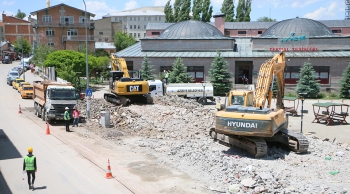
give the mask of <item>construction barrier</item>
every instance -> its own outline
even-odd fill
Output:
[[[47,121],[46,124],[46,135],[50,135],[49,123]]]
[[[108,160],[108,164],[106,173],[106,177],[105,178],[109,179],[113,178],[111,171],[109,158]]]
[[[20,104],[19,107],[18,114],[21,114],[22,113]]]

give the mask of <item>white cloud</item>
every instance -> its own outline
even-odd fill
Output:
[[[112,15],[120,11],[115,8],[116,7],[112,7],[106,4],[105,2],[101,1],[102,2],[96,1],[88,1],[86,2],[87,12],[88,12],[92,13],[96,15],[94,18],[95,20],[97,19],[101,19],[102,17],[103,16],[108,14]],[[84,10],[84,3],[82,6],[82,10]]]
[[[5,0],[5,2],[4,0],[2,4],[6,6],[9,6],[14,4],[16,2],[14,1],[9,1]]]
[[[339,8],[337,8],[341,5],[339,5],[335,2],[332,2],[329,6],[325,8],[326,7],[321,7],[318,9],[310,13],[305,14],[303,17],[316,20],[325,19],[330,19],[336,16],[338,12]]]
[[[137,2],[134,0],[130,0],[129,2],[125,3],[125,7],[124,10],[128,10],[137,8],[138,6]]]

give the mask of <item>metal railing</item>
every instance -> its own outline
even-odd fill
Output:
[[[38,21],[37,23],[33,24],[33,26],[42,27],[46,27],[44,26],[51,27],[84,27],[85,29],[85,23],[72,23],[74,24],[70,23],[52,22],[42,22]],[[88,28],[90,29],[94,29],[94,23],[90,22],[89,24],[88,22]]]
[[[71,36],[63,35],[62,37],[62,41],[84,41],[86,40],[86,36],[84,35]],[[91,36],[87,36],[87,40],[90,41],[94,41],[95,36],[93,36],[89,35]]]

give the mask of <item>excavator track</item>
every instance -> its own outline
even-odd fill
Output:
[[[309,147],[309,143],[306,137],[300,133],[296,133],[287,129],[282,129],[278,132],[284,135],[288,136],[288,147],[293,151],[299,153],[305,153],[307,152]],[[276,135],[280,135],[281,134],[276,134]],[[287,144],[287,142],[284,143]]]
[[[263,138],[255,137],[243,137],[231,135],[219,134],[214,131],[216,130],[212,128],[209,133],[210,136],[216,141],[217,141],[222,144],[229,147],[235,147],[240,148],[246,151],[251,155],[257,158],[266,156],[267,152],[267,145],[264,139]]]

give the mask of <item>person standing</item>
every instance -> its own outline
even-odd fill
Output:
[[[76,124],[77,128],[78,126],[80,115],[80,113],[76,107],[74,107],[73,114],[73,120],[74,118],[72,127],[74,127]]]
[[[36,162],[36,158],[32,153],[34,148],[30,147],[28,149],[28,155],[27,155],[24,157],[23,170],[27,172],[27,176],[29,188],[30,191],[30,189],[34,190],[35,173],[37,170]]]
[[[67,107],[65,107],[64,118],[66,126],[66,132],[70,132],[69,125],[70,120],[70,116],[68,110],[69,112],[69,108]]]
[[[246,81],[246,77],[245,73],[242,77],[243,84],[245,85]]]
[[[165,71],[165,75],[166,85],[168,85],[168,81],[169,73],[168,71]]]

